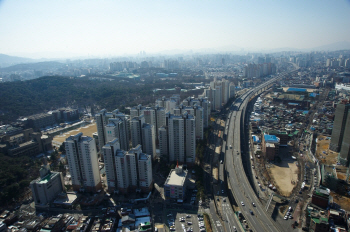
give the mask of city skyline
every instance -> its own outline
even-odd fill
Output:
[[[33,58],[57,58],[135,55],[145,50],[146,54],[171,53],[190,51],[214,52],[223,51],[232,52],[261,51],[280,49],[313,49],[324,45],[336,43],[350,44],[350,13],[350,1],[258,1],[147,1],[75,1],[44,1],[40,0],[32,1],[5,1],[0,1],[0,49],[3,54]]]

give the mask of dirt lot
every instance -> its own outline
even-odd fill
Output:
[[[325,164],[329,165],[336,164],[337,162],[338,153],[329,150],[330,139],[327,139],[327,137],[322,135],[321,135],[317,137],[318,141],[316,147],[316,155],[317,159],[319,159],[321,164]]]
[[[297,167],[295,160],[294,162],[282,160],[281,164],[276,165],[272,165],[270,164],[265,166],[267,166],[271,167],[267,169],[271,178],[272,183],[275,185],[279,193],[283,196],[284,196],[288,197],[291,193],[294,187],[296,186],[298,178],[298,165]]]
[[[75,129],[71,131],[65,133],[61,135],[58,135],[53,138],[53,142],[59,143],[60,144],[64,142],[70,135],[74,135],[80,132],[82,132],[84,136],[88,136],[92,137],[92,134],[97,131],[96,123],[92,123],[83,127]]]
[[[350,209],[350,198],[348,197],[342,196],[338,194],[337,194],[332,191],[330,195],[333,197],[333,201],[337,204],[341,206],[341,208],[347,211],[349,211]]]

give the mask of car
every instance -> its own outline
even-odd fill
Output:
[[[253,211],[251,210],[249,210],[251,215],[254,215]]]
[[[221,160],[220,163],[223,164],[223,160]]]
[[[191,215],[186,215],[187,218],[191,218]]]
[[[226,202],[226,198],[223,198],[223,202]]]
[[[290,214],[289,219],[293,219],[293,216],[291,215]]]
[[[291,206],[288,208],[288,212],[292,212],[293,210]]]
[[[230,149],[232,149],[232,145],[230,145]]]
[[[243,201],[241,201],[241,205],[244,206],[245,205]]]
[[[217,197],[217,201],[220,201],[219,197],[218,199]]]
[[[252,204],[255,208],[256,206],[254,202]]]
[[[288,217],[286,216],[284,216],[284,220],[288,220]]]
[[[222,190],[222,194],[224,194],[224,190]]]
[[[190,221],[187,222],[188,225],[192,225],[192,222]]]
[[[297,199],[296,198],[295,203],[298,203],[300,201]]]
[[[255,176],[256,179],[258,179],[258,176]]]
[[[237,230],[235,226],[233,226],[233,231],[235,231],[236,232]]]

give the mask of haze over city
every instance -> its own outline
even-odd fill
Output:
[[[180,53],[189,51],[198,52],[234,52],[286,50],[301,49],[316,49],[322,46],[332,44],[349,47],[350,41],[350,1],[196,1],[66,1],[62,0],[54,1],[44,1],[40,0],[30,1],[19,0],[17,1],[0,1],[0,50],[3,54],[35,58],[103,57],[126,55],[135,55],[145,50],[146,54]]]

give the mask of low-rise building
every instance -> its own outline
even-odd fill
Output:
[[[37,179],[32,181],[30,184],[31,189],[36,207],[45,206],[50,203],[57,197],[59,193],[63,192],[65,189],[63,184],[64,184],[63,180],[62,173],[58,172],[51,172],[49,166],[45,159],[45,163],[40,170],[40,177]]]
[[[166,200],[167,199],[178,199],[183,200],[185,196],[186,189],[187,175],[188,174],[187,170],[183,170],[182,166],[177,166],[176,168],[171,170],[164,185],[164,191]]]
[[[330,190],[326,188],[316,188],[313,193],[312,196],[312,204],[316,205],[320,207],[326,208],[328,206],[330,198]]]
[[[266,157],[266,159],[270,160],[274,160],[276,156],[280,155],[279,154],[279,151],[280,139],[274,135],[263,134],[265,135],[263,136],[262,137],[262,150]]]

